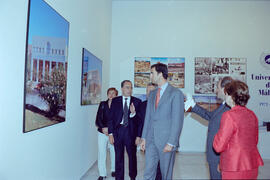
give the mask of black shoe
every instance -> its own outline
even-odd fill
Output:
[[[111,172],[111,176],[114,177],[115,177],[115,172],[113,172],[115,171]]]
[[[106,177],[99,176],[98,180],[102,180],[106,178]]]

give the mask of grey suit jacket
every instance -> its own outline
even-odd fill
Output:
[[[156,89],[150,92],[148,99],[145,119],[142,136],[146,141],[146,147],[147,149],[147,144],[153,142],[159,149],[163,149],[166,144],[168,143],[177,147],[179,146],[179,139],[183,124],[184,116],[184,97],[182,92],[178,89],[168,84],[168,85],[160,99],[157,109],[155,107],[156,96],[158,89]]]
[[[210,162],[219,162],[219,154],[216,153],[213,148],[213,141],[214,137],[218,131],[219,130],[221,118],[222,114],[230,109],[227,105],[223,104],[221,104],[217,109],[211,112],[208,111],[198,105],[195,105],[194,108],[192,108],[191,112],[193,112],[197,114],[208,121],[209,121],[208,126],[207,145],[206,153],[207,155],[207,161]]]

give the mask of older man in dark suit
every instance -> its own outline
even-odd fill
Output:
[[[213,144],[214,137],[218,131],[219,129],[222,114],[230,109],[225,103],[225,96],[224,89],[225,85],[232,82],[232,78],[230,77],[225,77],[219,81],[217,86],[216,93],[218,98],[224,101],[223,102],[216,110],[215,110],[211,112],[208,111],[196,104],[192,98],[188,95],[187,97],[187,101],[185,103],[186,110],[190,108],[190,106],[192,107],[191,112],[193,112],[197,114],[208,121],[209,121],[208,127],[207,144],[206,154],[207,156],[207,161],[209,165],[210,177],[212,179],[221,179],[221,175],[219,171],[218,170],[217,171],[220,158],[219,154],[215,152],[212,146]]]
[[[110,110],[108,123],[109,139],[111,144],[114,144],[115,151],[115,155],[116,163],[115,162],[116,169],[115,176],[116,180],[124,180],[124,157],[125,147],[127,152],[129,160],[129,175],[131,180],[135,180],[137,173],[137,167],[136,148],[140,141],[141,132],[140,131],[142,125],[140,112],[139,108],[141,103],[141,100],[137,98],[132,96],[132,83],[128,80],[124,80],[121,84],[122,96],[115,97],[112,101]]]

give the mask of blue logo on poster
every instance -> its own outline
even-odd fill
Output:
[[[270,69],[270,53],[262,53],[260,59],[261,64],[264,68],[269,69]]]
[[[265,63],[270,64],[270,55],[267,55],[265,58]]]

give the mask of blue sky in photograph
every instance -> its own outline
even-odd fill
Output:
[[[185,58],[182,58],[178,57],[180,58],[174,57],[176,58],[168,58],[168,63],[184,63],[185,62]]]
[[[28,43],[32,45],[32,37],[35,36],[42,36],[51,37],[66,38],[66,42],[68,45],[69,24],[68,22],[51,7],[45,2],[42,0],[31,0],[30,9],[29,25],[28,36]]]
[[[152,57],[151,60],[151,64],[161,63],[166,64],[168,63],[168,58],[166,57]]]

